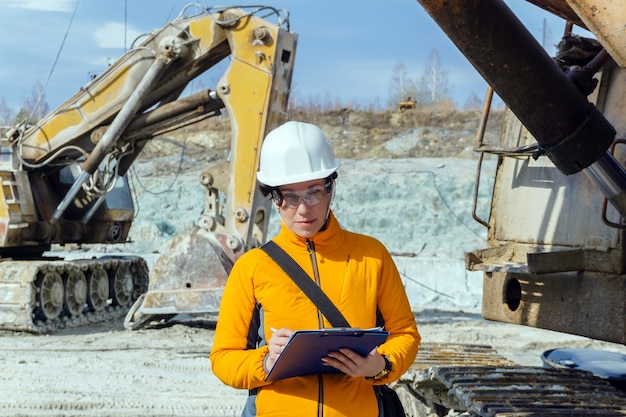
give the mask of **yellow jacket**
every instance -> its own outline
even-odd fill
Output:
[[[310,240],[313,244],[309,252],[307,239],[299,237],[284,226],[273,240],[291,256],[310,276],[314,278],[313,261],[318,269],[321,288],[339,309],[352,327],[371,328],[376,326],[377,307],[382,314],[389,337],[378,349],[380,353],[387,356],[392,364],[392,372],[380,381],[363,378],[355,378],[342,374],[323,374],[298,377],[271,382],[264,381],[267,374],[263,366],[268,346],[256,347],[250,344],[250,338],[256,339],[255,309],[261,309],[261,336],[271,334],[270,327],[298,330],[332,327],[319,313],[314,304],[266,253],[259,249],[249,250],[235,264],[224,289],[212,351],[210,357],[214,374],[227,385],[241,389],[260,389],[256,400],[257,416],[378,416],[378,409],[373,385],[388,383],[399,378],[412,364],[417,353],[420,337],[405,291],[395,264],[385,247],[377,239],[343,230],[331,212],[326,230],[318,233]]]

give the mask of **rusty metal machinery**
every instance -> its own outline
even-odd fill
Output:
[[[399,395],[408,416],[443,416],[452,415],[494,417],[561,416],[626,416],[626,393],[615,387],[611,382],[585,371],[573,369],[557,369],[519,365],[498,354],[490,346],[447,343],[422,343],[416,360],[409,370],[393,387]]]
[[[503,2],[499,0],[469,1],[439,1],[419,0],[425,9],[508,106],[500,144],[478,143],[478,150],[498,155],[498,163],[489,219],[480,222],[488,226],[488,248],[466,254],[467,269],[484,271],[483,316],[489,319],[549,329],[619,343],[626,343],[626,253],[623,218],[626,206],[626,172],[623,167],[624,153],[622,145],[626,136],[626,91],[624,1],[532,0],[534,4],[565,18],[565,35],[561,45],[578,40],[577,51],[588,45],[583,60],[568,60],[565,46],[560,57],[550,57]],[[582,39],[572,34],[574,24],[595,33],[596,39]]]

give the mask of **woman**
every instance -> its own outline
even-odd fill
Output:
[[[292,333],[297,330],[319,329],[331,327],[313,303],[271,258],[261,249],[251,249],[234,264],[223,294],[213,347],[210,357],[215,375],[226,384],[236,388],[252,390],[244,414],[263,416],[379,416],[378,403],[373,386],[395,381],[410,367],[417,353],[420,338],[400,276],[390,255],[384,246],[374,238],[344,230],[335,218],[331,209],[339,164],[324,133],[316,126],[300,122],[288,122],[268,134],[262,146],[260,166],[257,176],[263,195],[270,197],[282,220],[280,233],[272,240],[290,255],[307,273],[336,305],[352,327],[372,328],[377,326],[377,311],[381,312],[386,330],[391,333],[385,342],[364,357],[348,349],[330,353],[321,362],[342,372],[301,376],[270,382],[264,381]]]

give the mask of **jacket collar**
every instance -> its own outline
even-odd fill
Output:
[[[334,215],[333,211],[331,209],[328,219],[326,229],[317,233],[312,237],[308,239],[314,243],[317,252],[331,251],[343,246],[346,236],[345,230],[340,225]],[[285,226],[284,222],[281,221],[281,229],[277,237],[282,241],[286,241],[290,244],[304,248],[306,250],[306,239],[297,235]]]

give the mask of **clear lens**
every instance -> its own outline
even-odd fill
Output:
[[[289,208],[297,208],[302,200],[306,205],[310,207],[314,206],[318,204],[323,200],[326,193],[325,189],[314,188],[303,192],[296,193],[294,192],[286,192],[282,193],[283,206]]]

